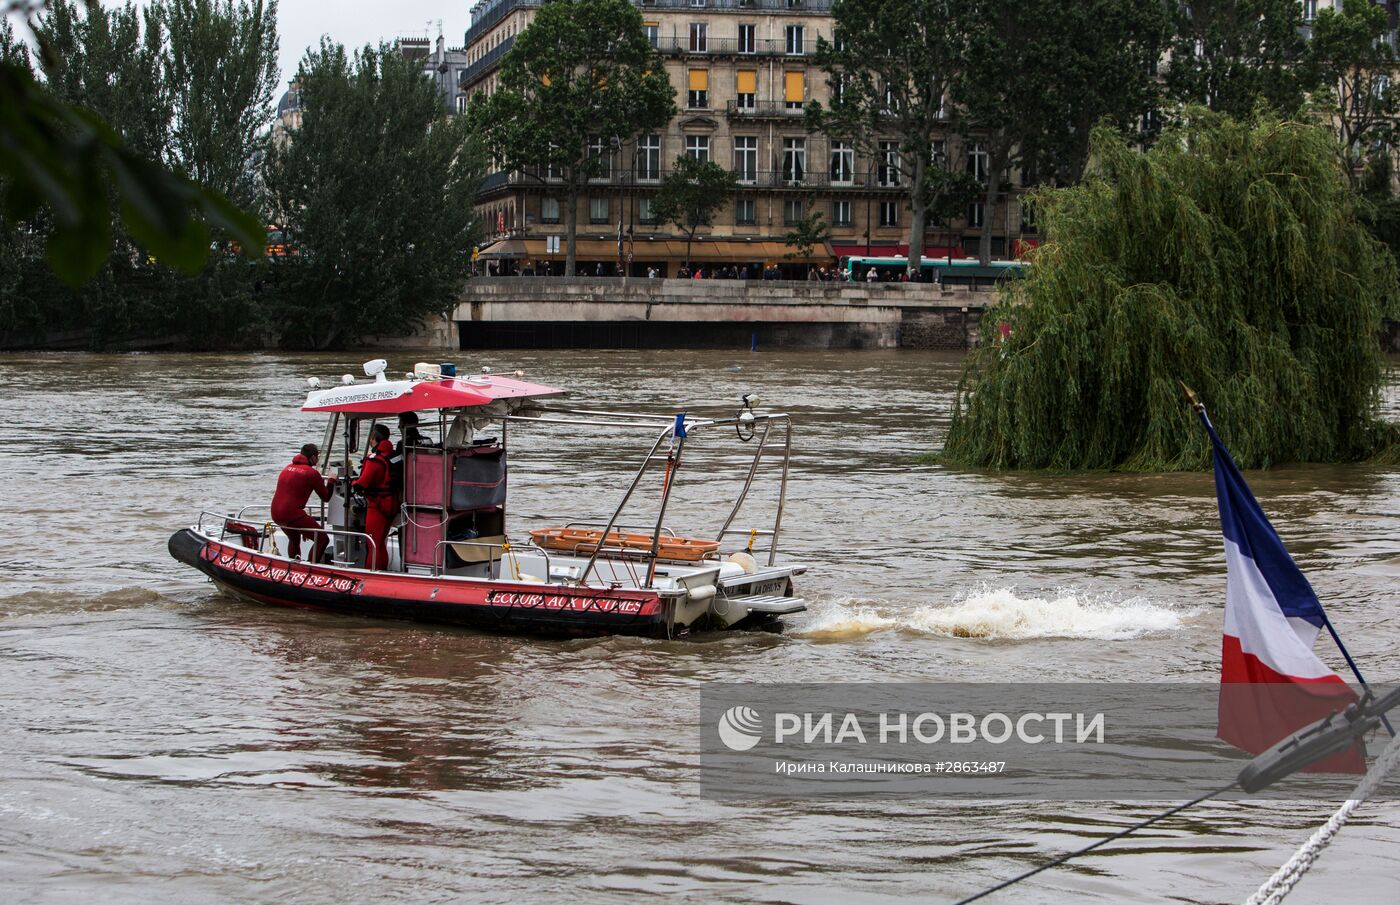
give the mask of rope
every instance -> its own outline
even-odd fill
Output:
[[[1053,860],[958,901],[953,905],[964,905],[1025,880],[1044,871],[1064,863],[1157,822],[1234,788],[1236,783],[1232,782],[1228,785],[1211,791],[1189,801],[1141,821],[1089,845],[1065,854]]]
[[[1294,855],[1247,900],[1246,905],[1276,905],[1284,899],[1346,823],[1357,808],[1400,762],[1400,736],[1392,738],[1388,746],[1355,788],[1351,796],[1298,850]]]

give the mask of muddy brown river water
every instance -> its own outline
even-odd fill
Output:
[[[915,461],[941,441],[961,361],[955,356],[889,353],[584,352],[461,353],[459,364],[526,370],[528,378],[569,388],[579,404],[673,412],[677,400],[729,411],[745,391],[796,417],[796,444],[783,554],[810,566],[799,587],[812,606],[783,636],[740,634],[682,640],[536,640],[265,608],[226,597],[166,555],[166,538],[201,509],[263,503],[295,445],[320,438],[321,420],[297,412],[306,376],[359,372],[356,356],[33,355],[0,357],[8,527],[0,556],[0,900],[11,903],[438,902],[630,901],[661,893],[692,901],[839,902],[951,901],[1157,810],[1146,803],[979,803],[912,800],[711,802],[698,797],[697,689],[714,681],[1215,681],[1225,572],[1210,475],[996,475],[956,471]],[[1287,467],[1249,476],[1256,492],[1371,678],[1400,679],[1400,469],[1354,465]],[[992,902],[1240,902],[1331,813],[1325,803],[1229,802],[1198,807],[1169,823],[1023,885]],[[617,495],[639,443],[534,426],[513,437],[511,518],[544,525],[595,513]],[[1288,902],[1400,902],[1400,803],[1367,803]],[[735,478],[692,473],[671,523],[679,530],[712,526]],[[1385,409],[1400,418],[1400,395],[1392,385]]]

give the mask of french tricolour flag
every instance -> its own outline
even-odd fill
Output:
[[[1256,755],[1286,736],[1357,699],[1350,687],[1312,651],[1326,620],[1320,601],[1271,525],[1204,411],[1200,412],[1213,445],[1214,471],[1227,566],[1226,604],[1222,650],[1218,737]],[[1356,752],[1343,752],[1308,768],[1322,772],[1364,772],[1364,762]]]

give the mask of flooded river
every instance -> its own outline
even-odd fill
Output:
[[[460,364],[526,370],[527,378],[569,388],[586,405],[732,411],[744,391],[796,416],[796,451],[783,553],[811,565],[799,588],[812,605],[786,635],[726,635],[671,642],[631,639],[540,641],[266,608],[227,598],[166,555],[166,537],[202,509],[266,503],[279,470],[300,443],[320,439],[321,421],[297,412],[306,376],[359,372],[356,356],[11,356],[0,359],[8,440],[0,456],[10,487],[0,571],[0,894],[6,902],[442,902],[625,901],[660,892],[693,901],[840,902],[951,901],[1154,811],[1148,804],[788,801],[721,804],[698,798],[698,688],[712,681],[1215,681],[1225,569],[1209,474],[1051,476],[966,473],[915,461],[941,441],[961,360],[951,355],[880,353],[585,352],[458,355]],[[1400,469],[1312,465],[1250,475],[1255,490],[1371,678],[1399,679]],[[993,902],[1239,902],[1331,813],[1324,804],[1215,803],[1025,884]],[[641,453],[637,440],[531,426],[512,436],[512,530],[600,513]],[[1400,804],[1365,804],[1288,902],[1400,901]],[[679,507],[666,519],[677,531],[714,529],[734,474],[701,475],[699,451]]]

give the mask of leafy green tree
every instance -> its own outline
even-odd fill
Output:
[[[221,193],[248,210],[257,208],[259,201],[253,163],[261,157],[274,114],[273,99],[279,83],[276,0],[244,2],[229,0],[167,0],[157,8],[168,38],[159,59],[171,109],[170,160],[196,182]]]
[[[1391,84],[1397,62],[1394,49],[1385,36],[1390,27],[1385,9],[1366,0],[1344,0],[1340,9],[1329,8],[1318,11],[1308,49],[1308,70],[1317,90],[1313,98],[1325,112],[1336,130],[1345,170],[1355,183],[1371,156],[1394,145],[1396,113],[1400,113],[1400,91]]]
[[[967,31],[972,26],[968,4],[954,0],[835,0],[832,7],[834,41],[818,38],[815,61],[827,74],[831,95],[830,104],[808,103],[806,114],[808,127],[849,143],[871,161],[881,154],[880,141],[895,142],[884,163],[907,189],[907,202],[911,211],[908,266],[911,273],[919,272],[926,230],[931,221],[947,216],[969,194],[969,181],[960,168],[949,166],[946,142],[960,110],[949,100],[950,85],[967,64]]]
[[[654,198],[652,209],[657,221],[674,223],[686,236],[686,268],[690,267],[691,248],[694,238],[700,229],[712,224],[714,215],[726,205],[739,185],[735,174],[711,161],[702,161],[688,155],[684,155],[676,159],[672,170],[663,180]]]
[[[73,4],[58,0],[34,30],[47,83],[37,83],[26,58],[8,49],[0,66],[0,170],[6,220],[26,234],[26,247],[43,246],[52,272],[74,286],[91,278],[109,257],[113,242],[112,221],[115,212],[126,233],[161,261],[192,272],[202,266],[208,254],[210,226],[228,232],[254,255],[262,249],[262,227],[221,196],[167,170],[157,162],[164,142],[164,117],[155,51],[161,41],[152,12],[139,13],[133,5],[106,12],[94,4],[81,21]],[[131,247],[119,242],[119,255],[130,258]],[[4,44],[13,45],[13,36],[7,25]]]
[[[448,115],[432,81],[390,47],[364,48],[349,58],[341,45],[324,42],[318,51],[309,51],[298,70],[303,121],[288,143],[270,150],[265,175],[274,211],[294,251],[277,265],[278,329],[285,343],[320,349],[346,343],[368,334],[405,334],[419,325],[425,317],[450,312],[469,269],[471,250],[479,235],[473,204],[481,163],[465,118]]]
[[[976,174],[981,180],[984,208],[989,217],[1001,195],[1011,167],[1018,165],[1070,183],[1078,178],[1087,159],[1089,134],[1104,119],[1126,134],[1136,132],[1143,115],[1155,105],[1155,79],[1151,69],[1164,48],[1168,23],[1162,6],[1137,0],[1086,0],[1068,5],[1057,0],[1024,0],[1010,4],[994,0],[969,0],[968,9],[976,24],[968,28],[968,57],[953,86],[954,97],[964,112],[962,123],[966,143],[980,145],[986,171]],[[990,260],[992,229],[982,229],[978,255],[984,265]]]
[[[1397,265],[1357,220],[1357,198],[1337,166],[1333,136],[1326,127],[1268,119],[1247,125],[1197,108],[1145,153],[1107,129],[1096,131],[1094,160],[1082,185],[1040,194],[1041,214],[1048,238],[1031,271],[984,316],[984,324],[1007,325],[1007,339],[982,346],[969,357],[944,450],[946,460],[975,467],[1014,468],[1170,470],[1207,467],[1210,450],[1178,388],[1181,380],[1198,391],[1240,464],[1248,469],[1280,462],[1353,460],[1369,455],[1386,441],[1377,410],[1385,363],[1376,338],[1383,314],[1397,312]]]
[[[578,200],[589,180],[604,174],[612,147],[636,135],[661,128],[675,114],[674,91],[661,58],[646,37],[640,13],[628,0],[554,0],[543,5],[504,57],[494,93],[474,96],[467,115],[500,170],[521,172],[542,179],[549,173],[560,177],[565,200],[566,276],[575,274]]]
[[[791,258],[797,257],[810,259],[817,248],[825,243],[830,238],[830,228],[820,210],[812,210],[801,219],[785,237],[785,244],[793,248],[793,251],[785,256]]]
[[[1173,0],[1173,38],[1165,82],[1169,97],[1181,104],[1195,104],[1239,118],[1249,118],[1259,102],[1280,115],[1290,115],[1302,106],[1306,77],[1300,65],[1305,60],[1305,44],[1301,31],[1301,4],[1294,0]]]

